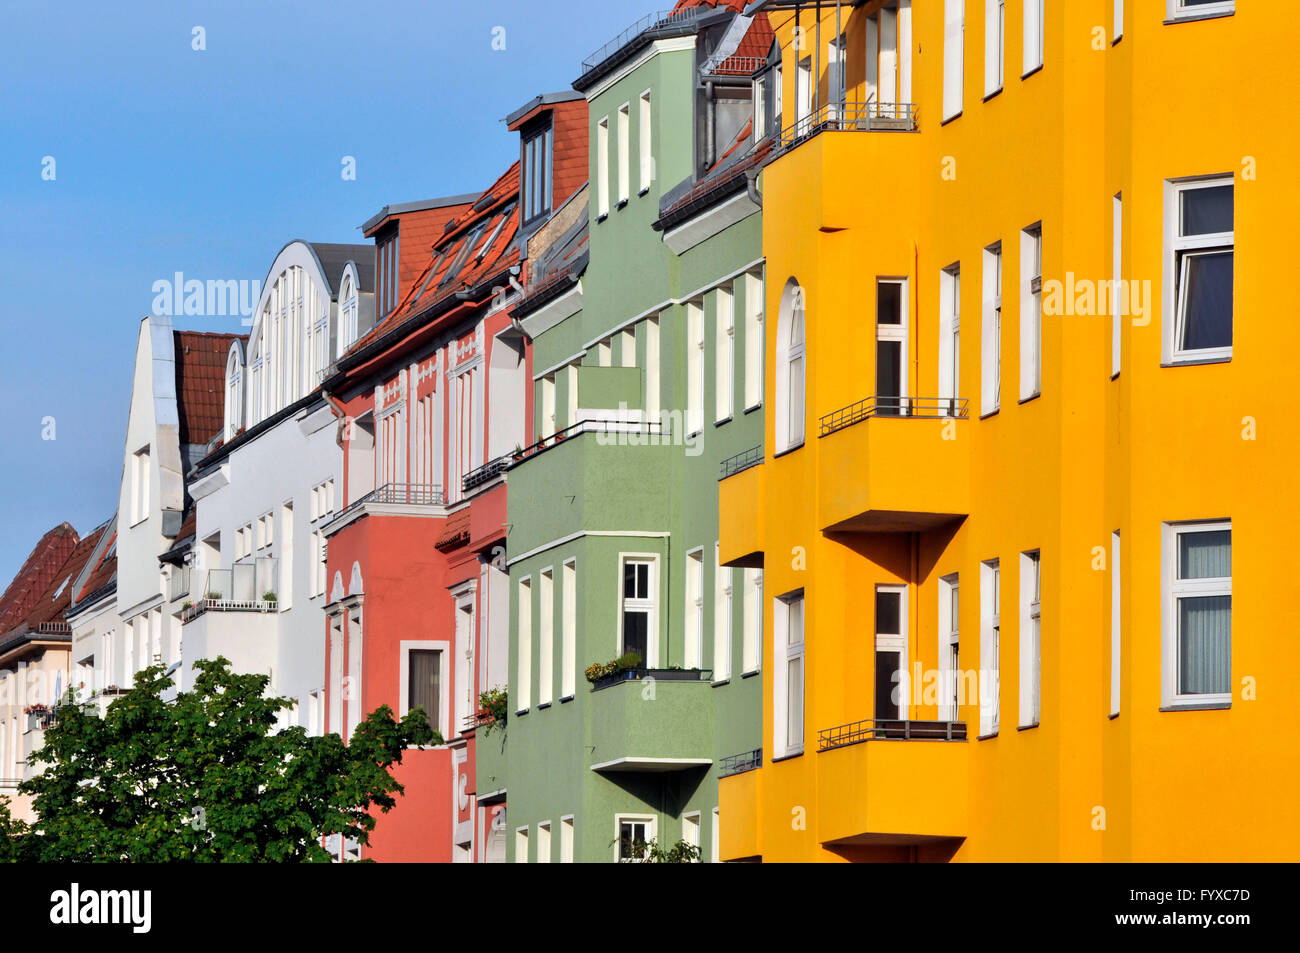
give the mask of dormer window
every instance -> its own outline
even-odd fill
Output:
[[[520,189],[521,195],[521,223],[526,225],[550,212],[552,199],[552,128],[548,117],[544,125],[536,126],[524,133],[522,145]]]
[[[377,296],[377,313],[380,318],[387,316],[397,305],[398,297],[399,231],[395,227],[378,239],[377,250],[376,290]]]
[[[338,300],[339,325],[338,330],[338,356],[342,356],[356,340],[358,331],[358,301],[357,286],[351,273],[347,272],[344,276],[340,289]]]
[[[232,439],[238,431],[242,423],[242,383],[242,366],[237,342],[232,347],[229,355],[227,369],[227,396],[225,412],[226,426],[226,440]]]

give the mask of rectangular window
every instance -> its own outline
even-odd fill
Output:
[[[947,121],[961,114],[963,97],[963,69],[965,0],[945,0],[942,116],[943,120]]]
[[[619,109],[617,114],[618,182],[618,202],[620,207],[626,204],[630,196],[630,145],[629,141],[630,131],[630,104],[624,103]]]
[[[612,339],[608,338],[597,343],[596,353],[597,359],[597,365],[601,367],[608,367],[612,366]]]
[[[1113,15],[1113,42],[1118,41],[1123,36],[1124,6],[1124,0],[1114,0]]]
[[[150,448],[145,446],[133,455],[132,482],[132,525],[147,518],[149,514],[151,469],[150,460]]]
[[[1023,65],[1022,76],[1027,75],[1043,66],[1044,58],[1044,0],[1023,0]]]
[[[720,862],[720,808],[715,806],[711,812],[712,824],[710,855],[710,863],[716,863]]]
[[[618,334],[619,344],[620,366],[627,368],[636,367],[636,336],[634,327],[627,327]]]
[[[1122,586],[1120,544],[1120,531],[1116,530],[1111,536],[1110,589],[1110,610],[1111,634],[1110,657],[1110,713],[1113,718],[1120,713],[1121,670],[1121,628]]]
[[[328,698],[330,733],[341,735],[343,723],[342,712],[344,700],[343,695],[343,656],[342,615],[335,615],[330,618],[329,662],[330,676]]]
[[[1041,576],[1040,552],[1034,551],[1020,554],[1020,641],[1019,728],[1038,726],[1041,716],[1041,622],[1040,618]]]
[[[292,501],[282,505],[280,514],[281,540],[276,552],[279,558],[279,577],[277,597],[279,610],[283,611],[292,609],[293,587],[293,562],[294,546],[293,542],[294,510]]]
[[[530,576],[519,580],[517,591],[517,628],[518,636],[516,690],[515,695],[517,712],[523,713],[531,707],[532,655],[532,582]]]
[[[631,558],[623,560],[621,590],[622,600],[620,653],[635,652],[641,656],[643,667],[649,668],[654,667],[651,655],[651,638],[656,626],[656,583],[654,577],[655,564],[652,559]]]
[[[407,711],[423,707],[430,729],[441,731],[441,706],[443,695],[442,653],[438,650],[412,649],[408,651],[407,665],[408,677],[407,695]]]
[[[1230,359],[1233,351],[1234,194],[1232,176],[1166,182],[1166,198],[1164,306],[1164,359],[1166,363],[1199,362]]]
[[[687,433],[692,434],[701,432],[703,421],[703,407],[705,344],[703,326],[703,301],[698,300],[686,303],[687,333]]]
[[[562,639],[561,660],[561,698],[571,698],[575,695],[576,663],[576,561],[571,560],[564,562],[562,570],[561,622]]]
[[[1000,403],[1002,303],[1002,259],[1001,244],[997,243],[985,249],[983,255],[983,300],[981,372],[981,416],[998,411]]]
[[[605,218],[609,213],[609,121],[607,116],[598,121],[596,150],[597,170],[597,212],[598,218]]]
[[[733,412],[733,379],[735,334],[733,293],[730,289],[720,288],[715,293],[716,324],[715,329],[715,421],[720,422],[730,418]]]
[[[363,633],[361,611],[351,612],[348,619],[348,639],[347,682],[344,687],[348,703],[347,733],[346,738],[350,738],[356,727],[362,721],[364,704],[363,689]]]
[[[615,819],[617,836],[615,846],[615,859],[620,862],[639,861],[646,857],[648,844],[656,838],[657,819],[649,815],[616,815]]]
[[[1231,615],[1232,589],[1230,520],[1198,523],[1165,523],[1163,553],[1164,590],[1163,651],[1163,703],[1166,708],[1231,705]]]
[[[538,823],[537,850],[537,863],[549,863],[551,860],[551,823],[548,821]]]
[[[733,589],[733,580],[734,570],[720,564],[720,544],[715,542],[714,624],[713,631],[714,648],[713,681],[729,680],[731,673]]]
[[[696,811],[682,816],[682,840],[698,850],[701,845],[701,819],[700,812]]]
[[[1235,0],[1167,0],[1167,18],[1172,20],[1213,16],[1232,15],[1235,11]]]
[[[639,125],[638,134],[639,160],[639,189],[642,194],[648,192],[653,177],[654,165],[652,147],[651,103],[651,91],[647,90],[639,96]]]
[[[813,103],[813,66],[811,57],[804,57],[798,64],[796,76],[796,119],[800,132],[806,132],[810,126]]]
[[[579,391],[578,387],[579,369],[578,364],[571,364],[565,369],[566,375],[566,392],[567,412],[565,422],[567,428],[579,423]]]
[[[961,406],[960,401],[960,267],[957,262],[940,271],[939,309],[940,315],[939,340],[939,375],[940,397],[944,399],[943,412],[952,416],[958,415]]]
[[[774,599],[775,657],[773,712],[774,753],[777,758],[801,754],[804,747],[804,592],[800,591]]]
[[[545,439],[553,435],[556,431],[556,400],[554,375],[549,375],[541,380],[541,427],[540,438]]]
[[[658,421],[660,417],[660,332],[659,318],[656,316],[646,319],[646,412],[648,421]]]
[[[561,818],[560,831],[560,863],[574,863],[574,820],[572,816]]]
[[[984,93],[987,98],[1003,87],[1005,39],[1005,0],[985,0],[985,84]]]
[[[684,606],[685,616],[684,626],[685,654],[684,667],[688,669],[700,668],[702,658],[704,615],[703,592],[703,549],[687,553]]]
[[[542,570],[539,579],[539,623],[538,627],[539,647],[539,675],[538,700],[540,705],[548,705],[552,702],[553,684],[554,620],[554,599],[553,570],[549,567]]]
[[[981,628],[981,667],[979,691],[980,699],[980,735],[984,737],[997,735],[999,728],[1000,676],[1000,564],[996,559],[981,563],[980,596]]]
[[[744,275],[745,339],[745,391],[744,398],[746,410],[759,406],[763,399],[764,353],[764,282],[762,273],[752,273]]]
[[[877,585],[875,592],[875,654],[874,711],[876,720],[889,720],[906,719],[908,715],[906,684],[908,669],[907,634],[907,587],[894,585]]]
[[[1041,224],[1035,224],[1021,231],[1020,247],[1021,289],[1020,326],[1020,399],[1025,400],[1041,394],[1042,356],[1042,249]]]
[[[743,573],[743,617],[742,672],[746,674],[757,672],[760,668],[762,648],[763,605],[762,596],[763,570],[754,568],[744,568]]]
[[[1112,208],[1112,254],[1110,307],[1112,319],[1111,362],[1111,376],[1119,375],[1121,368],[1121,348],[1122,312],[1125,298],[1122,286],[1122,231],[1123,213],[1122,194],[1118,193],[1113,197]]]
[[[877,279],[876,411],[882,415],[906,415],[909,411],[908,392],[908,291],[906,279]]]
[[[529,828],[525,826],[517,828],[515,838],[515,863],[527,863],[529,859]]]
[[[940,720],[957,721],[960,716],[960,685],[959,586],[959,574],[952,574],[939,579],[938,645],[942,671],[940,706]]]

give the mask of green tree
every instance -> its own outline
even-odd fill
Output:
[[[329,861],[329,854],[318,841],[335,832],[366,845],[377,821],[371,811],[389,812],[404,791],[389,771],[408,746],[442,742],[418,708],[397,722],[388,706],[381,706],[358,725],[346,746],[337,734],[311,738],[301,726],[274,732],[279,713],[293,705],[288,698],[264,696],[270,677],[233,673],[226,658],[196,661],[194,686],[168,702],[163,695],[174,683],[155,665],[136,675],[134,687],[110,706],[103,718],[93,706],[63,702],[38,754],[42,771],[18,789],[32,796],[38,820],[28,830],[0,813],[0,835],[10,826],[11,859],[70,862],[105,861],[204,861],[267,862]]]

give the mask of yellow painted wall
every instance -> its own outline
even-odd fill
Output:
[[[768,306],[766,459],[760,477],[722,481],[722,512],[759,511],[745,531],[765,551],[766,632],[772,633],[772,598],[802,587],[806,594],[805,753],[772,764],[772,639],[765,640],[765,765],[751,779],[722,781],[723,818],[759,827],[734,842],[761,845],[764,859],[1149,860],[1295,859],[1299,854],[1300,743],[1291,729],[1290,680],[1300,649],[1285,614],[1300,592],[1284,530],[1300,516],[1289,352],[1300,334],[1282,303],[1294,253],[1281,234],[1297,217],[1294,43],[1300,27],[1265,5],[1240,3],[1234,17],[1165,25],[1165,0],[1130,0],[1123,40],[1110,44],[1111,0],[1047,0],[1045,68],[1021,79],[1021,0],[1007,0],[1004,91],[983,102],[984,3],[967,0],[963,115],[941,126],[943,3],[913,2],[913,99],[919,104],[920,132],[824,132],[773,161],[762,175]],[[979,563],[995,557],[1002,565],[1001,733],[979,741],[977,706],[961,710],[972,737],[961,769],[864,768],[871,783],[923,803],[946,783],[967,803],[967,834],[955,850],[826,848],[817,831],[847,829],[862,800],[817,754],[817,730],[873,717],[873,586],[909,581],[910,660],[938,667],[938,577],[961,573],[961,666],[979,667]],[[924,439],[861,442],[896,449],[898,459],[827,466],[828,447],[850,431],[818,439],[817,418],[874,393],[876,276],[910,278],[910,393],[938,395],[939,273],[954,261],[961,263],[962,395],[971,401],[971,419],[956,423],[960,452],[940,444],[934,422],[909,421],[936,433],[931,450]],[[1230,710],[1161,712],[1161,525],[1164,520],[1233,519],[1233,703]],[[1236,173],[1234,353],[1228,364],[1161,368],[1164,181],[1170,177]],[[1124,195],[1124,277],[1151,280],[1150,321],[1123,329],[1121,374],[1110,377],[1110,316],[1043,316],[1043,394],[1019,404],[1020,230],[1042,221],[1044,279],[1110,278],[1112,195]],[[970,514],[955,526],[921,533],[823,533],[825,501],[848,498],[930,499],[932,467],[955,464],[970,468],[954,504]],[[793,275],[806,290],[807,441],[801,449],[773,457],[777,318],[783,285]],[[1042,560],[1041,725],[1017,732],[1019,552],[1039,548]],[[1003,251],[1002,393],[999,413],[979,419],[982,250],[999,240]],[[1122,535],[1122,696],[1120,717],[1109,719],[1110,574],[1093,566],[1116,528]],[[794,121],[793,13],[771,15],[785,54],[785,123]],[[845,13],[850,83],[860,83],[867,6]],[[835,30],[833,6],[823,14],[823,45]],[[1246,676],[1257,679],[1256,700],[1241,697]],[[1249,74],[1249,82],[1233,91],[1227,73]],[[758,808],[727,808],[752,792]],[[800,19],[813,43],[813,15],[805,8]],[[937,718],[935,707],[920,706],[911,718]],[[1255,440],[1242,437],[1245,417],[1254,418]],[[722,551],[735,551],[724,521]]]

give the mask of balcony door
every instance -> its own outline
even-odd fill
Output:
[[[908,346],[908,324],[907,279],[877,279],[877,337],[875,397],[877,414],[895,416],[908,414],[907,362]]]
[[[908,667],[906,586],[881,585],[876,587],[875,608],[875,720],[899,720],[908,718],[908,695],[906,681]]]

